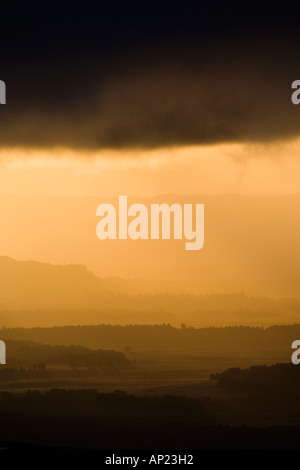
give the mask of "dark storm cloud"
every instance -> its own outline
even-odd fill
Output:
[[[28,12],[21,13],[15,18],[11,10],[0,36],[2,45],[1,77],[7,84],[7,105],[0,107],[0,146],[61,146],[95,149],[99,148],[148,147],[210,143],[230,141],[267,141],[297,136],[300,128],[300,109],[291,103],[291,82],[300,77],[297,65],[297,50],[298,30],[295,14],[281,8],[269,11],[267,7],[243,6],[223,2],[221,7],[176,7],[154,7],[152,3],[143,7],[133,7],[107,2],[104,7],[90,2],[90,9],[84,9],[81,4],[73,3],[56,10],[54,6],[28,16]]]

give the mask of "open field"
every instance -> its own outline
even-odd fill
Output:
[[[36,389],[42,391],[57,387],[74,389],[91,388],[107,393],[119,389],[123,390],[129,393],[148,395],[161,395],[168,394],[183,395],[196,398],[200,398],[204,396],[224,396],[224,391],[218,390],[210,379],[210,374],[220,372],[233,367],[245,368],[254,365],[262,364],[271,365],[279,362],[283,362],[286,358],[283,354],[279,353],[275,356],[271,354],[260,355],[246,354],[240,356],[213,354],[211,352],[198,350],[192,355],[190,351],[184,354],[177,351],[162,352],[156,350],[143,352],[127,354],[127,358],[131,361],[132,367],[125,371],[106,373],[94,367],[47,366],[47,372],[53,377],[38,377],[15,380],[0,381],[0,389],[23,392],[29,389]]]

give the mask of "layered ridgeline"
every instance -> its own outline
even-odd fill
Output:
[[[183,322],[186,326],[229,325],[246,324],[255,325],[291,323],[300,321],[300,300],[291,298],[276,299],[250,296],[243,292],[226,293],[219,287],[221,293],[201,294],[202,284],[195,285],[184,283],[138,280],[125,280],[118,278],[101,279],[96,276],[83,265],[54,265],[30,261],[19,261],[6,257],[0,257],[0,326],[44,326],[78,324],[92,324],[107,323],[124,325],[129,323],[146,324],[155,324],[168,323],[179,327]]]
[[[98,349],[90,349],[86,347],[70,345],[69,346],[44,344],[32,341],[20,341],[6,340],[7,356],[7,361],[12,367],[17,366],[33,367],[41,364],[48,365],[62,365],[72,367],[99,367],[107,371],[119,369],[121,370],[129,367],[130,363],[123,353],[118,351]]]
[[[51,380],[60,377],[68,378],[73,377],[80,378],[93,376],[96,377],[104,375],[121,374],[129,369],[131,365],[129,361],[122,352],[110,350],[97,349],[93,350],[85,347],[69,345],[70,346],[59,345],[53,346],[32,341],[18,341],[6,340],[7,358],[7,366],[0,368],[0,381],[31,380],[38,380],[46,379]]]

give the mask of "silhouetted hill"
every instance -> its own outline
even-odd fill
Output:
[[[128,367],[130,363],[123,353],[110,350],[106,350],[100,349],[92,350],[82,346],[77,346],[71,345],[67,346],[61,345],[51,345],[30,341],[16,341],[6,340],[7,358],[7,363],[11,366],[17,365],[28,366],[37,362],[42,362],[46,365],[65,365],[73,367],[84,366],[93,366],[102,367],[108,369],[123,369]]]
[[[300,368],[291,363],[283,363],[270,366],[263,365],[253,366],[247,369],[235,368],[229,369],[219,374],[212,375],[211,379],[217,379],[219,386],[232,389],[246,392],[247,394],[252,393],[261,395],[267,394],[270,400],[271,397],[285,396],[287,401],[291,400],[291,396],[298,395],[298,392],[300,384]]]
[[[8,257],[0,256],[0,280],[1,284],[0,303],[1,307],[10,309],[18,306],[26,309],[31,308],[72,306],[85,304],[85,297],[94,292],[105,294],[105,290],[101,285],[101,281],[82,265],[54,265],[32,261],[17,261]]]
[[[247,369],[231,368],[219,374],[212,374],[211,378],[217,380],[217,386],[228,393],[233,403],[232,410],[227,407],[227,419],[232,422],[242,422],[256,424],[300,424],[300,418],[299,391],[300,381],[300,367],[291,363],[281,363],[269,366],[264,365],[252,366]]]

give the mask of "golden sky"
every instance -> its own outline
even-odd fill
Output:
[[[292,196],[300,192],[299,176],[300,172],[300,139],[266,144],[244,144],[238,143],[183,147],[161,148],[150,150],[123,150],[81,151],[59,148],[48,150],[34,150],[18,148],[1,150],[0,183],[1,216],[2,228],[0,236],[1,254],[21,260],[29,259],[57,264],[82,263],[101,277],[120,276],[125,278],[190,279],[211,282],[240,279],[250,280],[300,275],[299,224],[295,214],[300,203]],[[192,203],[205,203],[205,242],[203,250],[196,253],[187,253],[184,249],[184,241],[99,241],[95,235],[97,205],[126,194],[131,204],[138,198],[146,198],[145,203],[166,202],[166,195],[172,195],[172,202],[182,202],[182,196],[190,197]],[[266,201],[257,197],[270,197]]]
[[[77,151],[61,148],[50,150],[1,149],[0,195],[30,195],[98,196],[99,200],[105,197],[115,197],[122,193],[131,196],[149,196],[163,194],[209,194],[236,193],[252,195],[277,194],[288,194],[298,192],[300,188],[299,179],[300,161],[298,157],[300,150],[300,139],[269,144],[243,144],[237,143],[206,146],[177,147],[148,150],[123,150]]]

